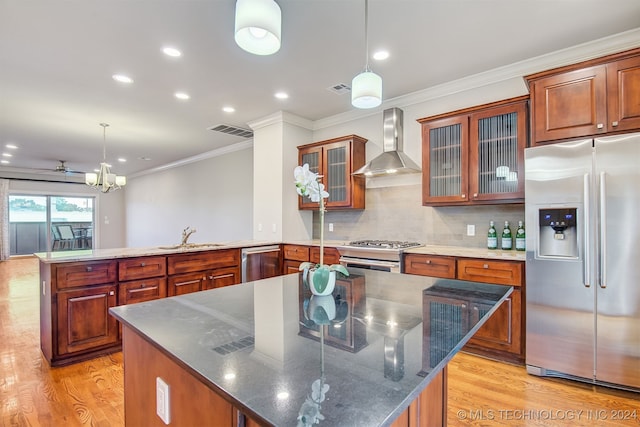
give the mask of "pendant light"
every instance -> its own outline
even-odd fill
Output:
[[[272,0],[237,0],[235,14],[235,41],[242,49],[253,54],[260,55],[270,55],[275,53],[280,49],[281,39],[281,10],[278,4]]]
[[[352,83],[352,105],[357,108],[365,109],[377,107],[382,103],[382,80],[380,76],[372,72],[369,67],[368,40],[368,0],[365,0],[365,67],[364,71],[353,78]]]
[[[106,161],[106,128],[110,125],[106,123],[99,123],[103,128],[103,160],[100,164],[100,168],[98,173],[85,173],[85,183],[91,187],[104,193],[106,193],[110,191],[119,189],[126,184],[126,176],[118,176],[110,172],[110,166]]]

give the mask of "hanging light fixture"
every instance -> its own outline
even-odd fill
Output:
[[[103,160],[100,164],[100,168],[98,173],[85,173],[85,183],[93,188],[105,193],[110,191],[119,189],[126,184],[126,176],[118,176],[110,172],[110,166],[106,161],[106,128],[110,125],[106,123],[99,123],[103,128]]]
[[[380,76],[372,72],[369,67],[368,40],[368,0],[365,0],[365,67],[364,71],[353,78],[352,83],[352,105],[357,108],[367,109],[376,107],[380,105],[382,101],[382,80]]]
[[[278,4],[272,0],[237,0],[235,14],[235,41],[242,49],[253,54],[260,55],[270,55],[275,53],[280,49],[281,39],[281,10]]]

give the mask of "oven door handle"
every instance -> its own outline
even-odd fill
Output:
[[[342,265],[351,264],[356,265],[371,266],[386,267],[394,269],[398,269],[400,266],[400,262],[388,261],[376,260],[356,258],[341,256],[339,260]]]

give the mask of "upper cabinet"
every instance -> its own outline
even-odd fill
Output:
[[[527,139],[527,96],[417,120],[422,127],[423,206],[438,206],[468,204],[512,203],[522,203],[524,199],[524,151]]]
[[[322,176],[321,180],[330,196],[325,202],[326,210],[365,209],[365,178],[361,176],[354,176],[350,174],[365,164],[365,144],[367,140],[356,135],[346,136],[299,146],[299,165],[309,164],[310,170]],[[299,197],[299,209],[306,210],[318,210],[318,202],[313,202],[307,197]]]
[[[530,88],[531,99],[532,143],[536,144],[572,138],[598,136],[609,133],[634,131],[640,129],[640,48],[605,57],[524,77]]]

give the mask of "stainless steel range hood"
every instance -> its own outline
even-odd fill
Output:
[[[421,171],[420,167],[402,152],[403,146],[403,111],[398,108],[392,108],[383,111],[383,153],[378,156],[353,173],[353,175],[378,176],[384,175],[397,174],[418,173]]]

